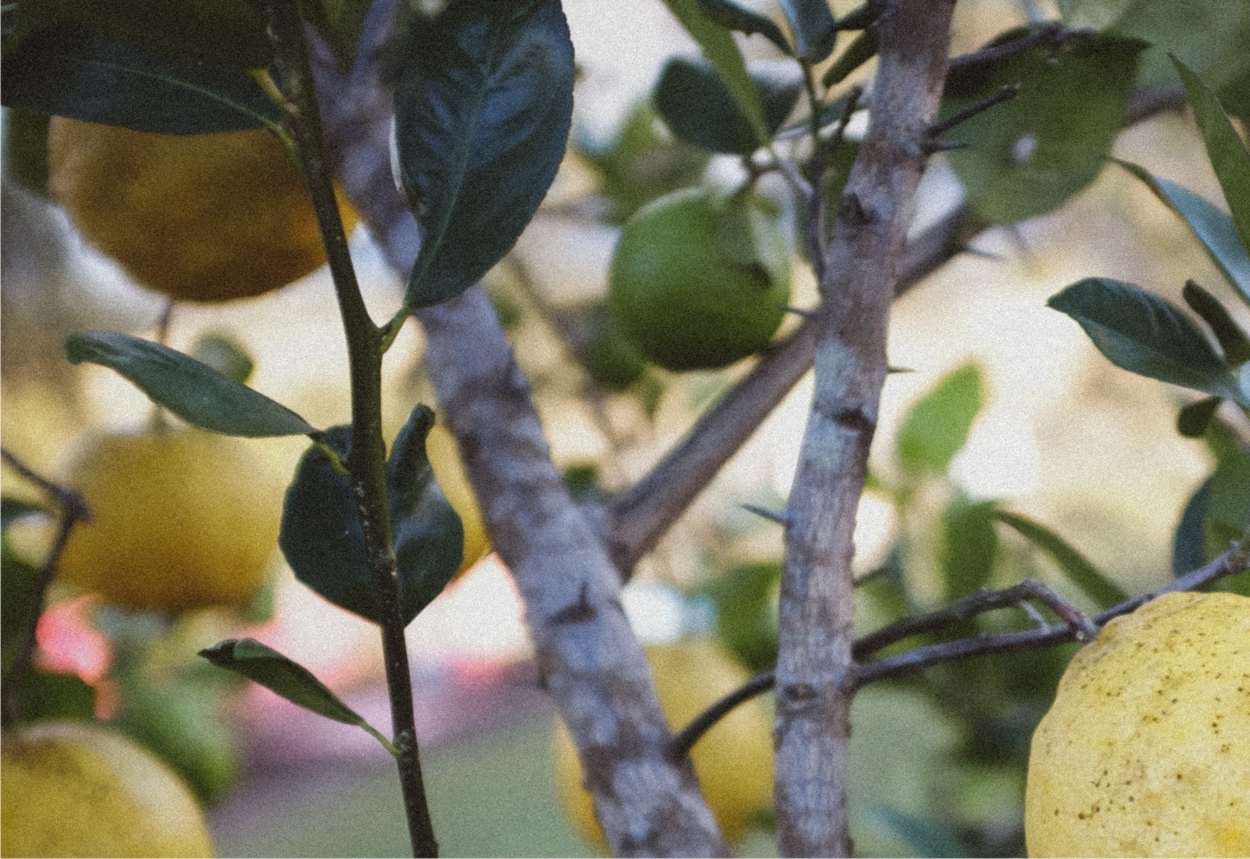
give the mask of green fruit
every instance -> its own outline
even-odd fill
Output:
[[[643,375],[646,369],[646,360],[630,338],[622,332],[605,307],[595,307],[590,314],[591,333],[585,350],[584,361],[587,371],[596,382],[611,390],[620,391],[627,388]]]
[[[647,358],[669,370],[721,368],[766,347],[782,321],[790,292],[789,248],[773,216],[759,200],[720,197],[702,189],[687,189],[662,197],[637,212],[625,225],[612,260],[608,301],[613,318]]]

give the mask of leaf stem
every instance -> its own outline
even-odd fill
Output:
[[[415,856],[438,856],[438,851],[425,794],[415,725],[410,671],[405,641],[385,477],[385,448],[381,427],[381,374],[383,333],[370,318],[356,278],[322,146],[319,113],[315,97],[299,0],[268,0],[270,30],[283,87],[285,128],[291,134],[322,234],[346,336],[351,377],[352,445],[348,460],[353,494],[357,502],[370,566],[382,604],[381,623],[387,683],[390,696],[395,747],[405,808]]]

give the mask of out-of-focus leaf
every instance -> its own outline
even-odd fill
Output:
[[[73,26],[60,26],[38,31],[4,54],[0,82],[4,105],[143,131],[173,134],[209,133],[278,124],[279,112],[246,69],[174,58],[100,33]]]
[[[780,28],[767,16],[757,12],[738,0],[699,0],[700,7],[709,18],[723,27],[747,34],[761,34],[785,54],[791,54],[791,48]]]
[[[1228,449],[1219,459],[1215,471],[1210,480],[1210,491],[1205,522],[1206,532],[1206,549],[1209,557],[1213,557],[1226,550],[1232,541],[1240,539],[1250,525],[1250,452],[1239,446]]]
[[[957,832],[943,821],[908,814],[887,806],[876,808],[875,815],[887,829],[907,843],[917,856],[934,857],[962,857],[970,855],[968,847],[963,844]]]
[[[942,535],[941,566],[945,596],[949,600],[963,596],[987,585],[991,579],[998,546],[998,538],[994,526],[996,501],[974,502],[962,496],[956,496],[942,514]]]
[[[23,188],[42,197],[48,197],[48,130],[50,118],[47,114],[18,107],[9,109],[6,114],[3,132],[2,160],[6,179],[12,179]]]
[[[1199,314],[1212,330],[1224,353],[1224,357],[1228,364],[1236,366],[1250,360],[1250,337],[1240,328],[1220,301],[1192,280],[1185,283],[1183,297],[1189,307]]]
[[[412,309],[446,301],[473,285],[511,249],[543,199],[564,156],[571,119],[574,70],[573,49],[559,0],[530,0],[503,3],[490,0],[458,0],[437,17],[418,26],[395,91],[395,147],[400,181],[420,226],[421,244],[406,290],[405,304]]]
[[[706,60],[677,57],[669,60],[662,71],[653,93],[653,99],[658,113],[678,138],[712,151],[745,155],[755,151],[760,144],[752,126],[714,68]],[[770,138],[780,127],[792,110],[803,86],[799,71],[790,64],[783,66],[754,64],[750,73],[763,109],[766,131]]]
[[[211,332],[198,337],[190,352],[191,357],[205,364],[228,378],[244,385],[250,377],[254,368],[254,362],[243,348],[226,334]]]
[[[853,72],[876,55],[879,46],[876,29],[869,29],[861,32],[838,57],[823,76],[822,81],[826,87],[832,87],[846,79]]]
[[[333,50],[340,69],[350,69],[358,51],[366,17],[372,4],[372,0],[320,0],[315,5],[316,14],[314,22]]]
[[[35,586],[38,574],[37,568],[15,553],[6,538],[0,541],[0,623],[0,664],[5,675],[11,669],[30,623],[34,599]]]
[[[1107,607],[1126,600],[1129,596],[1112,579],[1098,569],[1060,536],[1044,526],[1026,517],[1006,511],[998,510],[993,513],[995,518],[1013,528],[1052,558],[1066,577],[1100,607]]]
[[[1208,559],[1205,550],[1205,522],[1211,494],[1211,481],[1208,477],[1190,497],[1183,510],[1173,540],[1172,563],[1173,574],[1178,577],[1205,564]]]
[[[927,473],[944,473],[952,459],[965,443],[974,420],[982,405],[982,385],[980,368],[970,364],[957,369],[946,376],[908,411],[896,439],[896,451],[900,461],[912,474],[917,476]]]
[[[203,363],[161,344],[117,333],[94,331],[72,335],[66,342],[67,356],[72,363],[91,362],[111,368],[136,385],[155,402],[189,423],[223,434],[250,437],[263,437],[307,434],[316,431],[301,416],[266,396],[225,376]]]
[[[706,590],[716,608],[716,632],[722,643],[751,671],[762,671],[775,665],[777,652],[777,620],[773,595],[780,579],[781,569],[778,563],[759,563],[734,568],[712,582]]]
[[[1230,215],[1200,196],[1177,184],[1155,176],[1138,165],[1124,161],[1116,162],[1142,181],[1170,208],[1183,219],[1202,244],[1213,261],[1246,302],[1250,305],[1250,254],[1242,243]]]
[[[1209,159],[1223,190],[1244,250],[1250,248],[1250,153],[1234,128],[1214,92],[1210,90],[1200,78],[1174,56],[1173,61],[1184,83],[1189,101],[1205,143]]]
[[[747,71],[742,55],[730,34],[707,16],[700,4],[700,0],[663,0],[666,6],[698,44],[704,56],[718,72],[726,88],[733,96],[756,136],[761,146],[768,140],[763,111],[756,87]]]
[[[1186,437],[1200,437],[1205,432],[1207,427],[1223,400],[1219,397],[1208,397],[1190,404],[1182,408],[1178,414],[1177,423],[1177,429],[1179,434]]]
[[[1250,393],[1241,391],[1233,371],[1216,352],[1200,329],[1181,311],[1165,300],[1132,284],[1104,278],[1089,278],[1071,285],[1050,298],[1047,305],[1068,315],[1078,322],[1101,352],[1118,367],[1155,379],[1250,404]]]
[[[8,681],[14,683],[14,708],[21,718],[28,721],[65,719],[90,720],[94,716],[95,690],[76,675],[47,673],[40,671],[34,671],[21,678]]]
[[[813,64],[821,62],[829,56],[833,49],[837,32],[837,25],[830,9],[828,0],[781,0],[781,7],[789,22],[795,38],[797,56]]]
[[[1059,48],[1041,47],[1018,53],[993,63],[961,67],[947,78],[941,113],[946,118],[994,95],[1004,86],[1019,86],[1017,97],[966,120],[950,133],[951,138],[970,145],[947,155],[976,212],[993,223],[1010,223],[1050,211],[1084,188],[1100,172],[1122,123],[1143,42],[1117,37],[1088,34],[1072,37]],[[1023,28],[1004,33],[993,44],[1016,40],[1029,32]]]
[[[0,501],[0,530],[6,530],[14,522],[30,516],[45,515],[49,512],[44,505],[15,497],[5,496]]]

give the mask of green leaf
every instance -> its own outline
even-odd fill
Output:
[[[5,178],[44,198],[48,198],[48,132],[50,117],[44,113],[18,108],[11,108],[6,111],[3,132],[3,149],[0,157],[3,161]]]
[[[228,131],[267,125],[276,127],[280,119],[278,111],[246,69],[174,58],[79,27],[63,26],[46,28],[22,40],[19,46],[4,53],[0,82],[4,105],[150,132],[180,134]]]
[[[830,10],[828,0],[781,0],[781,6],[790,24],[795,39],[797,56],[810,63],[815,64],[824,61],[832,52],[837,35],[837,24]]]
[[[1215,94],[1204,84],[1202,80],[1174,56],[1173,62],[1184,83],[1190,104],[1203,137],[1211,164],[1221,185],[1244,250],[1250,248],[1250,153],[1234,128]]]
[[[747,34],[760,34],[773,43],[779,50],[788,55],[792,53],[790,46],[781,30],[768,16],[758,13],[738,0],[699,0],[700,7],[707,17],[722,27]]]
[[[1226,550],[1232,541],[1240,539],[1250,525],[1250,453],[1245,448],[1238,446],[1230,448],[1220,457],[1210,481],[1210,492],[1205,522],[1207,555],[1211,558]]]
[[[559,0],[530,0],[502,3],[489,0],[461,0],[450,5],[439,17],[418,27],[395,91],[395,141],[399,178],[419,223],[422,243],[407,285],[405,304],[411,308],[430,306],[454,297],[474,284],[509,251],[533,216],[553,180],[564,154],[571,121],[574,70],[572,45]]]
[[[884,827],[905,842],[917,856],[936,857],[964,857],[972,854],[970,849],[963,844],[956,829],[943,820],[912,815],[887,806],[875,808],[875,815]]]
[[[662,71],[653,93],[653,99],[658,113],[676,137],[714,152],[748,155],[759,147],[758,139],[750,123],[714,68],[706,60],[677,57],[669,60]],[[766,130],[770,137],[779,129],[792,110],[802,89],[802,81],[798,71],[789,63],[784,68],[785,74],[774,65],[763,66],[756,63],[750,73],[764,111]]]
[[[702,11],[699,0],[663,0],[666,6],[698,44],[704,56],[718,72],[727,90],[731,93],[754,132],[759,145],[767,144],[768,136],[763,111],[756,87],[749,75],[741,53],[730,34],[715,23]]]
[[[215,332],[210,332],[200,336],[193,345],[190,353],[191,357],[210,367],[226,377],[240,384],[245,384],[250,377],[254,368],[254,362],[245,350],[228,335]]]
[[[358,714],[344,703],[327,687],[305,668],[282,654],[253,639],[229,639],[198,652],[214,665],[242,675],[297,705],[332,720],[363,728],[393,753],[394,747]]]
[[[328,600],[371,621],[381,622],[382,612],[376,580],[369,566],[365,540],[349,478],[335,469],[320,448],[313,446],[302,457],[284,503],[279,544],[297,579]],[[401,432],[386,470],[401,598],[401,616],[407,625],[442,591],[459,567],[463,550],[463,525],[434,480],[423,445],[433,418],[428,409],[418,405]],[[324,440],[345,462],[350,458],[351,427],[341,426],[326,431]]]
[[[39,570],[13,551],[7,539],[1,539],[0,544],[0,619],[0,665],[5,676],[12,667],[29,625],[33,607],[35,591]]]
[[[1191,309],[1199,314],[1212,330],[1224,353],[1224,358],[1228,364],[1235,367],[1250,359],[1250,337],[1236,324],[1227,310],[1215,297],[1192,280],[1187,280],[1183,292],[1184,299]]]
[[[1202,436],[1218,408],[1223,401],[1221,397],[1208,397],[1190,404],[1182,408],[1178,414],[1177,423],[1178,433],[1183,436],[1194,438]]]
[[[89,362],[109,367],[124,376],[157,403],[189,423],[224,434],[251,437],[263,437],[307,434],[316,431],[302,417],[279,403],[221,374],[207,365],[161,344],[117,333],[94,331],[72,335],[66,342],[67,356],[72,363]]]
[[[751,671],[763,671],[776,664],[778,630],[774,592],[780,579],[781,571],[780,563],[768,562],[747,565],[733,568],[709,584],[705,592],[716,608],[716,633],[721,642]]]
[[[879,47],[876,29],[869,29],[861,32],[838,57],[825,73],[822,79],[823,86],[832,87],[841,82],[857,69],[877,54]]]
[[[951,460],[966,442],[972,424],[982,405],[982,384],[980,368],[970,363],[957,369],[946,376],[908,411],[896,439],[896,452],[902,465],[916,477],[928,473],[940,474],[945,472]]]
[[[1241,392],[1231,369],[1216,352],[1199,328],[1181,311],[1165,300],[1131,284],[1104,278],[1088,278],[1066,288],[1048,301],[1048,306],[1068,315],[1078,322],[1101,352],[1117,366],[1141,375],[1245,403],[1250,401],[1250,395]]]
[[[1099,570],[1065,540],[1046,527],[1021,515],[1001,510],[993,514],[995,518],[1013,528],[1052,558],[1066,577],[1100,607],[1107,607],[1126,600],[1129,596],[1113,580]]]
[[[95,690],[78,676],[70,674],[57,674],[34,671],[19,679],[10,680],[16,685],[13,691],[14,709],[26,721],[71,719],[78,720],[90,720],[94,718],[95,700]]]
[[[345,71],[351,68],[358,52],[366,18],[373,0],[319,0],[313,8],[315,25],[334,51],[335,57],[340,69]]]
[[[1071,37],[1061,48],[1039,47],[989,63],[961,67],[947,77],[941,113],[943,119],[986,99],[1005,86],[1020,86],[1016,97],[964,121],[951,132],[951,137],[970,146],[950,153],[948,157],[977,213],[992,223],[1010,223],[1051,211],[1090,183],[1102,168],[1123,121],[1143,41],[1088,34]],[[990,44],[1000,44],[1029,34],[1027,27],[1007,31]]]
[[[942,541],[941,564],[945,596],[949,600],[968,594],[988,584],[992,574],[998,546],[997,534],[993,527],[996,501],[974,502],[961,495],[954,497],[942,514]]]
[[[0,531],[7,530],[11,523],[30,516],[49,514],[49,510],[41,504],[10,496],[4,496],[0,501]]]
[[[1178,577],[1202,566],[1208,559],[1205,549],[1205,522],[1211,494],[1211,479],[1207,478],[1190,497],[1183,510],[1173,539],[1172,556],[1173,575]]]
[[[1116,160],[1119,164],[1142,181],[1170,208],[1183,219],[1202,244],[1213,261],[1246,302],[1250,305],[1250,254],[1240,240],[1230,215],[1197,194],[1175,183],[1156,177],[1138,165],[1129,162]]]

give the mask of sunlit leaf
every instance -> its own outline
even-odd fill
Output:
[[[896,451],[901,463],[913,474],[944,473],[952,459],[965,443],[974,420],[982,405],[982,385],[980,369],[974,365],[965,365],[947,375],[909,410],[896,437]]]

